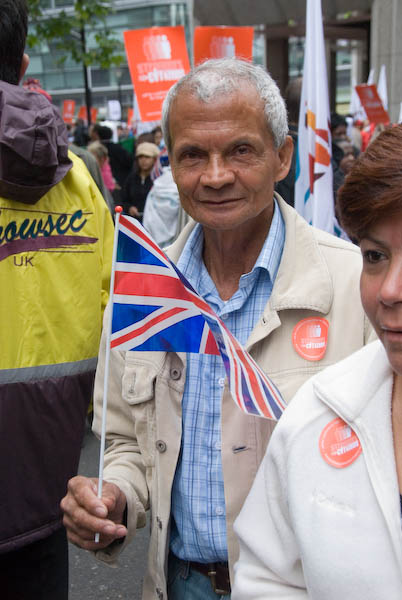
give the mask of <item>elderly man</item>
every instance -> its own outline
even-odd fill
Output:
[[[238,59],[210,60],[188,74],[170,90],[164,104],[164,134],[182,206],[194,218],[168,252],[186,277],[273,379],[287,401],[310,375],[365,344],[369,331],[359,298],[360,252],[354,247],[309,226],[280,198],[274,196],[274,183],[287,175],[292,155],[292,141],[287,135],[286,108],[275,83],[263,69]],[[197,599],[230,597],[230,572],[239,551],[232,527],[264,454],[273,426],[272,422],[243,414],[234,404],[230,396],[221,359],[215,356],[112,351],[105,477],[103,500],[96,498],[96,479],[74,478],[62,503],[71,541],[87,549],[99,549],[98,556],[111,563],[145,522],[145,512],[151,507],[151,536],[148,567],[144,582],[143,599]],[[98,370],[94,428],[99,433],[103,358]],[[102,533],[98,546],[92,541],[95,531]]]

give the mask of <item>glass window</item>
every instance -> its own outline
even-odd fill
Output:
[[[83,70],[80,66],[80,68],[76,70],[69,70],[64,73],[65,82],[67,88],[80,88],[84,87],[84,81]]]
[[[66,87],[64,78],[64,74],[62,72],[58,73],[44,73],[42,77],[42,82],[45,89],[50,90],[64,89]]]
[[[31,73],[41,73],[43,72],[43,68],[42,57],[40,56],[30,56],[29,71],[31,77]]]
[[[93,87],[102,87],[111,85],[110,76],[110,71],[108,70],[96,68],[91,68],[91,72],[92,82]]]
[[[62,7],[71,6],[74,4],[74,0],[54,0],[54,4],[56,8]]]

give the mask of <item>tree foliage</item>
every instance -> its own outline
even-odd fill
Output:
[[[89,0],[75,0],[71,9],[61,10],[56,13],[44,15],[44,11],[41,5],[41,0],[27,0],[29,11],[31,28],[28,37],[29,46],[34,47],[46,41],[54,48],[62,52],[63,56],[58,60],[59,64],[63,64],[69,55],[75,62],[86,66],[97,65],[105,69],[109,68],[113,65],[119,65],[124,59],[122,54],[123,46],[122,42],[114,37],[113,32],[106,26],[106,18],[113,10],[112,1]],[[93,35],[96,43],[95,47],[88,48],[86,41],[89,32]]]

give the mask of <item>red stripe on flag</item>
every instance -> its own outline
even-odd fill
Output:
[[[235,338],[231,335],[231,340],[234,346],[236,353],[240,360],[249,378],[251,388],[255,396],[256,401],[259,409],[263,415],[269,418],[272,418],[273,414],[268,408],[264,400],[264,397],[261,391],[260,384],[258,380],[254,371],[251,366],[248,362],[244,351]]]
[[[170,276],[168,269],[166,275],[140,273],[125,271],[115,271],[114,294],[142,296],[155,298],[155,304],[157,304],[157,298],[163,298],[176,299],[191,301],[190,296],[180,280]]]
[[[146,331],[148,331],[151,327],[164,320],[188,309],[178,307],[177,308],[173,308],[149,321],[144,325],[138,329],[130,332],[111,341],[111,348],[118,346],[125,342],[133,339],[139,336]]]

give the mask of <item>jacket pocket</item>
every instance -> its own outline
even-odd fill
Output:
[[[156,371],[149,365],[139,364],[126,359],[126,364],[123,376],[122,385],[122,390],[123,400],[129,405],[132,414],[135,436],[137,440],[145,467],[153,467],[155,460],[156,425],[155,422],[155,403],[154,394],[156,378]]]

